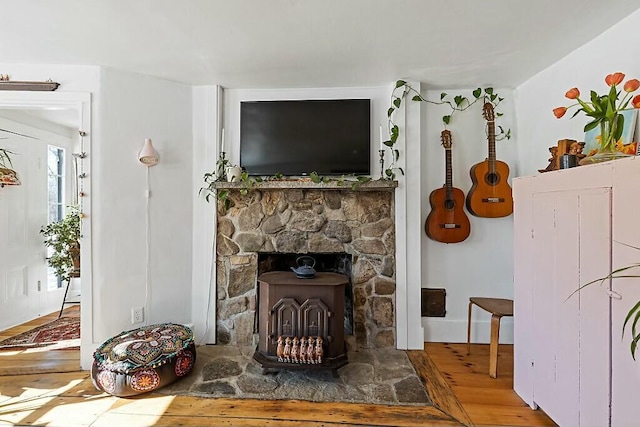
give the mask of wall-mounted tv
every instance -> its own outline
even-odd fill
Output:
[[[340,99],[338,100],[302,100],[246,101],[240,103],[240,164],[250,175],[270,176],[280,173],[287,176],[303,176],[315,171],[320,175],[346,175],[351,174],[370,175],[370,99]]]

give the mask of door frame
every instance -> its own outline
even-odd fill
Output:
[[[0,91],[0,108],[11,108],[72,109],[76,110],[78,115],[79,131],[86,133],[81,139],[81,153],[84,153],[84,157],[80,163],[78,173],[82,174],[81,183],[81,190],[86,197],[79,197],[80,210],[82,215],[81,254],[82,263],[81,278],[81,366],[86,370],[93,350],[92,303],[92,238],[91,228],[92,222],[91,175],[91,143],[92,139],[91,118],[91,94],[87,92],[52,92]]]

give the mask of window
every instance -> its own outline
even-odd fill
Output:
[[[65,150],[61,148],[53,146],[48,146],[48,156],[47,160],[48,168],[48,176],[47,180],[48,190],[48,222],[51,223],[62,220],[64,215],[65,187],[64,161],[65,155]],[[48,267],[48,283],[47,288],[51,291],[62,287],[62,283],[59,277],[55,276],[55,271],[50,267]],[[52,248],[47,248],[50,253]]]

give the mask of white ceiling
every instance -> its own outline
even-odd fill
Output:
[[[0,61],[7,63],[41,63],[99,65],[136,72],[194,85],[217,84],[230,88],[331,87],[381,85],[403,78],[419,80],[433,87],[471,87],[487,85],[514,87],[597,35],[640,7],[637,0],[219,0],[0,0]]]

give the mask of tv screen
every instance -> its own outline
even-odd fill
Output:
[[[303,176],[315,171],[320,175],[370,174],[370,99],[342,99],[340,100],[307,100],[255,101],[241,102],[240,111],[240,164],[250,175],[271,176],[279,173],[289,176]]]

